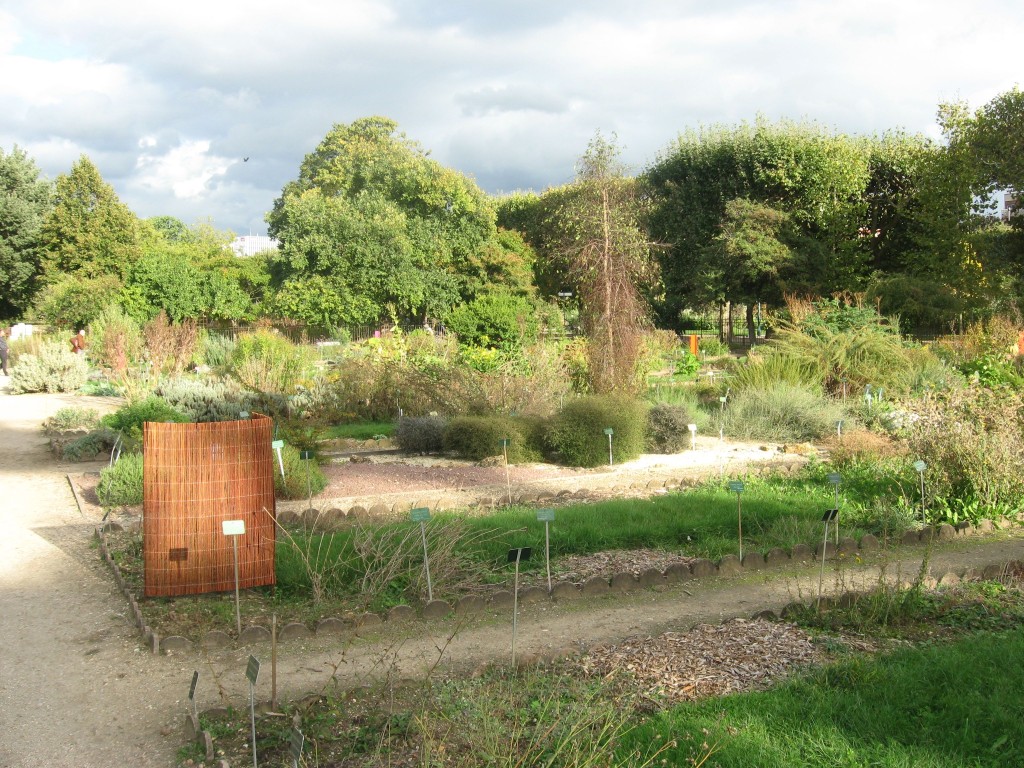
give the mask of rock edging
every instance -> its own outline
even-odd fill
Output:
[[[806,545],[796,545],[790,551],[776,547],[767,553],[747,552],[741,561],[736,555],[726,555],[715,562],[700,558],[688,564],[676,563],[662,571],[650,569],[637,576],[630,572],[591,577],[579,584],[563,581],[553,583],[550,590],[534,586],[519,589],[518,599],[523,603],[569,599],[663,587],[685,581],[710,577],[732,577],[794,563],[855,556],[860,552],[875,552],[881,544],[872,534],[864,534],[859,542],[851,537],[841,539],[837,548],[834,542],[818,543],[814,549]],[[499,590],[486,597],[464,596],[452,604],[444,600],[431,600],[418,610],[411,605],[398,605],[381,614],[370,612],[344,617],[324,617],[312,628],[298,622],[288,623],[277,632],[279,642],[369,630],[382,625],[421,620],[443,620],[451,615],[464,616],[492,609],[504,609],[512,604],[514,596],[509,590]],[[108,523],[95,529],[101,557],[111,569],[115,582],[127,601],[130,614],[145,644],[153,654],[189,652],[197,648],[236,647],[271,642],[271,631],[258,623],[244,628],[236,640],[221,630],[211,630],[198,639],[175,636],[162,637],[146,623],[137,598],[128,585],[108,548],[105,533],[118,527],[116,523]],[[1015,521],[1003,517],[997,523],[986,519],[976,527],[969,524],[949,525],[906,531],[900,543],[907,546],[985,533],[1017,526]]]

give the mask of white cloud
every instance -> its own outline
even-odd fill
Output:
[[[21,145],[50,176],[66,171],[81,152],[89,155],[126,202],[143,215],[212,216],[218,226],[249,230],[332,124],[372,114],[389,115],[439,160],[475,177],[490,191],[563,183],[595,130],[617,133],[630,164],[641,169],[684,128],[767,117],[809,118],[847,132],[879,132],[892,128],[931,132],[939,100],[964,97],[975,107],[1015,84],[1014,57],[1024,30],[1024,7],[1009,0],[985,0],[971,5],[952,0],[858,0],[720,0],[716,3],[650,0],[521,0],[510,2],[387,0],[201,1],[158,4],[126,0],[50,0],[7,0],[0,14],[0,71],[17,75],[0,78],[0,146]]]
[[[136,165],[135,185],[150,192],[170,191],[178,199],[202,199],[210,190],[210,183],[214,180],[223,177],[231,166],[238,161],[212,155],[209,151],[211,142],[207,140],[186,141],[162,154],[156,154],[146,151],[139,155]],[[155,137],[144,137],[145,150],[156,149]]]

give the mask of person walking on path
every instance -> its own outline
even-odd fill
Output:
[[[8,376],[8,357],[9,349],[5,330],[0,329],[0,367],[4,376]]]

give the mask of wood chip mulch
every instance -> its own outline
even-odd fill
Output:
[[[735,619],[717,626],[701,624],[684,633],[668,632],[657,637],[627,640],[620,644],[597,647],[578,661],[586,674],[605,677],[626,673],[646,696],[669,704],[744,691],[764,689],[787,674],[794,667],[813,664],[823,660],[824,652],[813,644],[809,635],[795,626],[761,620]]]

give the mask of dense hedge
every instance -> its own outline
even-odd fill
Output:
[[[513,463],[537,461],[542,458],[540,436],[543,424],[540,420],[502,416],[465,416],[453,419],[445,428],[443,436],[444,448],[464,458],[478,460],[503,454],[502,438],[508,438],[508,462]]]

